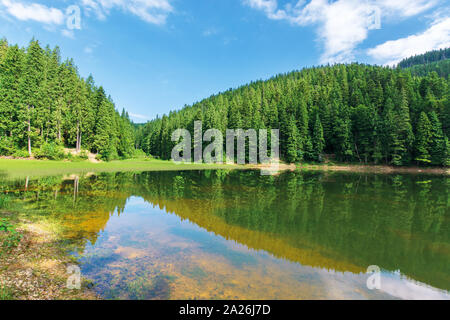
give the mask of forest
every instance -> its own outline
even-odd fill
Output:
[[[59,48],[42,47],[37,40],[32,40],[25,49],[1,39],[0,44],[0,156],[58,159],[65,157],[64,148],[71,148],[82,154],[85,150],[94,153],[104,160],[127,159],[142,153],[166,160],[170,159],[171,151],[176,144],[171,138],[172,132],[179,128],[186,128],[193,133],[194,121],[202,121],[204,131],[215,127],[225,134],[226,129],[280,129],[280,149],[282,160],[289,162],[321,162],[330,158],[337,161],[394,165],[398,166],[415,165],[449,166],[450,162],[450,144],[449,59],[449,49],[436,51],[406,59],[395,68],[356,64],[340,64],[315,67],[278,75],[266,81],[258,81],[217,94],[178,111],[173,111],[143,125],[136,125],[131,122],[126,111],[118,112],[112,99],[101,86],[97,86],[91,75],[85,79],[80,76],[72,59],[62,60]]]
[[[450,58],[450,48],[445,48],[447,49],[443,49],[431,51],[424,54],[419,55],[415,55],[415,56],[407,58],[398,63],[398,67],[403,68],[407,68],[412,67],[418,65],[423,65],[441,61],[446,60]]]
[[[427,72],[428,65],[418,65],[422,63],[447,63],[448,49],[414,57],[401,62],[397,68],[393,68],[359,64],[339,64],[310,68],[278,75],[266,81],[257,81],[236,89],[231,89],[179,110],[157,118],[139,129],[136,145],[149,154],[168,160],[175,142],[171,142],[171,133],[178,128],[185,128],[192,132],[195,121],[202,121],[204,131],[214,127],[225,133],[225,129],[280,129],[280,151],[282,159],[291,163],[306,161],[321,162],[327,157],[337,161],[369,164],[386,164],[398,166],[416,165],[450,166],[450,109],[448,72]],[[410,67],[423,69],[411,71]]]
[[[37,158],[60,159],[66,156],[63,148],[72,148],[81,154],[87,150],[97,154],[100,159],[109,160],[131,158],[136,152],[134,146],[135,130],[126,111],[118,112],[110,96],[108,96],[102,86],[97,86],[92,76],[82,79],[72,59],[62,61],[59,47],[52,49],[48,47],[43,48],[37,40],[32,40],[27,48],[21,48],[17,45],[11,45],[5,40],[0,40],[0,156],[27,157],[33,156]]]
[[[445,60],[437,61],[425,64],[415,65],[407,68],[407,70],[409,70],[413,76],[419,76],[423,77],[433,72],[435,72],[441,77],[448,79],[448,75],[450,74],[450,59]]]

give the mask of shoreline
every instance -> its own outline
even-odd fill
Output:
[[[77,161],[73,162],[65,161],[36,160],[26,159],[6,159],[0,157],[0,177],[7,178],[40,177],[47,176],[96,173],[162,171],[212,170],[237,170],[256,169],[261,170],[266,169],[270,169],[270,166],[261,164],[256,165],[218,164],[176,164],[170,161],[151,159],[117,160],[119,161],[94,163],[87,161]],[[397,173],[406,174],[424,174],[441,175],[445,176],[450,175],[450,168],[438,167],[397,167],[385,165],[337,164],[310,164],[306,163],[296,164],[279,163],[279,167],[278,174],[284,171],[317,171],[340,172],[366,173],[389,174]]]
[[[99,298],[91,289],[92,283],[87,279],[81,277],[81,289],[67,289],[67,283],[70,276],[68,272],[68,266],[77,266],[78,262],[68,254],[67,249],[60,242],[56,231],[48,224],[42,221],[36,222],[17,217],[12,213],[0,212],[0,218],[11,218],[12,222],[22,237],[19,243],[9,251],[0,251],[0,300],[98,300]]]
[[[279,164],[279,172],[288,171],[320,171],[335,172],[366,173],[389,174],[397,173],[408,174],[421,174],[446,175],[450,175],[450,168],[437,168],[432,167],[428,168],[420,167],[396,167],[385,165],[370,165],[348,164],[336,164],[332,165],[322,164],[310,164],[306,163],[298,164],[283,164]],[[246,168],[251,169],[256,169],[261,170],[266,169],[270,169],[270,166],[260,164],[258,165],[245,165]]]
[[[373,173],[388,174],[395,173],[418,174],[450,175],[450,168],[437,168],[409,167],[396,167],[385,165],[348,165],[344,164],[340,165],[317,165],[303,164],[296,167],[300,169],[315,170],[327,171],[346,172]]]

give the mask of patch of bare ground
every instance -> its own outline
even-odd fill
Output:
[[[13,160],[37,160],[33,157],[26,157],[28,158],[21,157],[5,156],[0,156],[0,159]]]
[[[18,246],[13,249],[9,252],[4,252],[0,257],[0,288],[6,288],[11,294],[11,298],[15,300],[94,300],[98,299],[94,292],[88,288],[90,284],[89,280],[82,279],[82,285],[80,290],[75,289],[71,290],[67,288],[67,281],[70,274],[67,273],[67,266],[77,264],[64,250],[58,242],[56,235],[51,232],[47,226],[27,221],[22,221],[21,225],[17,230],[24,235]]]

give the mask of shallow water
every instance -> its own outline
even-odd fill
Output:
[[[20,210],[30,215],[40,215],[58,224],[62,230],[61,238],[72,246],[74,255],[79,259],[83,275],[94,282],[96,291],[106,299],[428,299],[450,299],[450,223],[449,179],[445,177],[414,175],[383,175],[331,173],[284,173],[276,177],[261,176],[258,171],[217,171],[125,173],[92,175],[87,177],[51,177],[25,181],[2,181],[0,192],[14,200],[14,210]],[[377,265],[381,269],[380,289],[368,290],[368,266]]]

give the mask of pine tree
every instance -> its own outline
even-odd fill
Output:
[[[432,165],[444,165],[446,158],[446,143],[442,128],[441,123],[435,111],[431,112],[429,117],[431,125],[430,136],[430,157]]]
[[[417,125],[417,129],[415,145],[415,152],[416,156],[415,160],[420,164],[427,164],[431,163],[429,149],[430,151],[431,138],[432,134],[431,133],[432,128],[431,123],[428,118],[426,114],[422,111]]]
[[[442,165],[447,167],[450,166],[450,141],[448,137],[446,135],[444,142],[445,140],[445,153],[443,157],[443,161]]]
[[[286,136],[287,134],[286,155],[286,160],[291,163],[294,163],[299,160],[301,156],[299,148],[299,131],[296,125],[296,122],[293,116],[291,116],[288,123]]]
[[[394,147],[394,151],[398,158],[394,162],[395,165],[404,165],[408,164],[410,160],[410,156],[409,156],[412,144],[414,140],[414,136],[410,119],[409,104],[405,88],[401,90],[400,97],[400,105],[397,109],[394,115],[397,134],[397,139],[396,143]]]
[[[11,140],[18,136],[23,135],[24,124],[19,122],[18,117],[18,113],[21,101],[21,96],[19,92],[19,89],[23,74],[24,52],[16,46],[9,46],[1,64],[0,93],[0,135]]]
[[[26,131],[23,135],[26,139],[27,150],[31,158],[32,154],[32,140],[36,138],[39,129],[35,128],[34,121],[38,126],[43,119],[36,118],[36,115],[39,115],[42,107],[41,103],[43,94],[41,85],[44,79],[44,68],[43,51],[38,41],[32,40],[27,50],[24,73],[19,89],[21,98],[21,102],[19,105],[19,121],[26,124]]]
[[[297,124],[299,133],[298,142],[299,151],[298,160],[301,161],[309,157],[312,151],[311,141],[311,137],[309,133],[309,120],[307,107],[305,102],[302,100],[300,103],[297,113]]]
[[[313,150],[314,160],[318,161],[322,161],[322,155],[325,145],[325,141],[323,133],[323,128],[320,119],[319,115],[317,113],[316,118],[316,120],[314,126],[312,142],[313,144]]]

